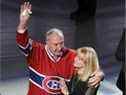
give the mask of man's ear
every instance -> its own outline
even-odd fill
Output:
[[[49,44],[49,42],[46,38],[45,43],[48,44]]]
[[[45,40],[46,45],[47,44],[47,40]]]

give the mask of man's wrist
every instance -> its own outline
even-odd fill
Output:
[[[28,28],[24,25],[20,25],[20,23],[17,28],[17,32],[20,33],[24,33],[27,29]]]

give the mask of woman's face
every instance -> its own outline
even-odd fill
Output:
[[[88,54],[79,53],[81,54],[77,54],[76,58],[75,56],[74,65],[75,69],[78,70],[85,67],[85,63],[86,64],[88,60],[87,61],[88,57]]]

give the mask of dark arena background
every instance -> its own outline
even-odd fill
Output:
[[[45,38],[43,34],[51,28],[55,27],[63,30],[65,37],[65,46],[75,49],[82,46],[91,46],[95,48],[98,54],[100,65],[102,69],[105,74],[105,79],[101,84],[97,95],[122,95],[122,92],[117,88],[116,83],[121,67],[120,62],[116,60],[115,56],[115,52],[117,48],[119,42],[124,28],[126,28],[125,12],[125,4],[126,6],[125,0],[29,0],[33,7],[32,9],[33,13],[30,20],[29,31],[31,37],[35,40],[44,41]],[[25,57],[22,55],[17,47],[15,39],[16,34],[16,30],[19,20],[19,11],[20,5],[23,0],[0,0],[0,95],[26,95],[28,88],[28,72]]]

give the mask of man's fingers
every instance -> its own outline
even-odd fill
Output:
[[[94,76],[90,78],[89,77],[88,85],[92,87],[97,87],[100,83],[100,78],[98,76]]]
[[[99,81],[94,81],[96,82],[92,82],[88,84],[90,87],[97,87],[99,85]]]
[[[21,15],[24,16],[30,16],[30,14],[32,14],[31,8],[32,10],[32,4],[31,6],[30,2],[24,2],[23,6],[22,4],[21,6],[21,10],[20,8],[21,12]]]
[[[23,7],[24,10],[30,9],[31,7],[31,6],[30,2],[24,2]]]
[[[97,70],[93,72],[90,76],[94,76],[99,72]]]
[[[95,86],[96,89],[100,84],[100,83],[96,85]]]
[[[29,4],[28,9],[28,13],[31,14],[32,14],[32,6],[33,5]]]
[[[31,10],[32,9],[32,5],[30,4],[29,3],[28,9]]]
[[[89,78],[89,83],[95,82],[96,81],[97,75],[96,77],[93,73]]]
[[[24,9],[24,5],[21,5],[20,10],[21,14],[22,13]]]
[[[23,6],[25,11],[27,3],[28,2],[26,2],[25,1]]]
[[[27,9],[31,9],[31,5],[30,2],[26,2],[28,3],[26,5]]]
[[[94,73],[90,75],[89,78],[90,79],[96,76],[95,75]]]
[[[28,9],[30,5],[30,3],[28,2],[26,2],[26,8]]]

